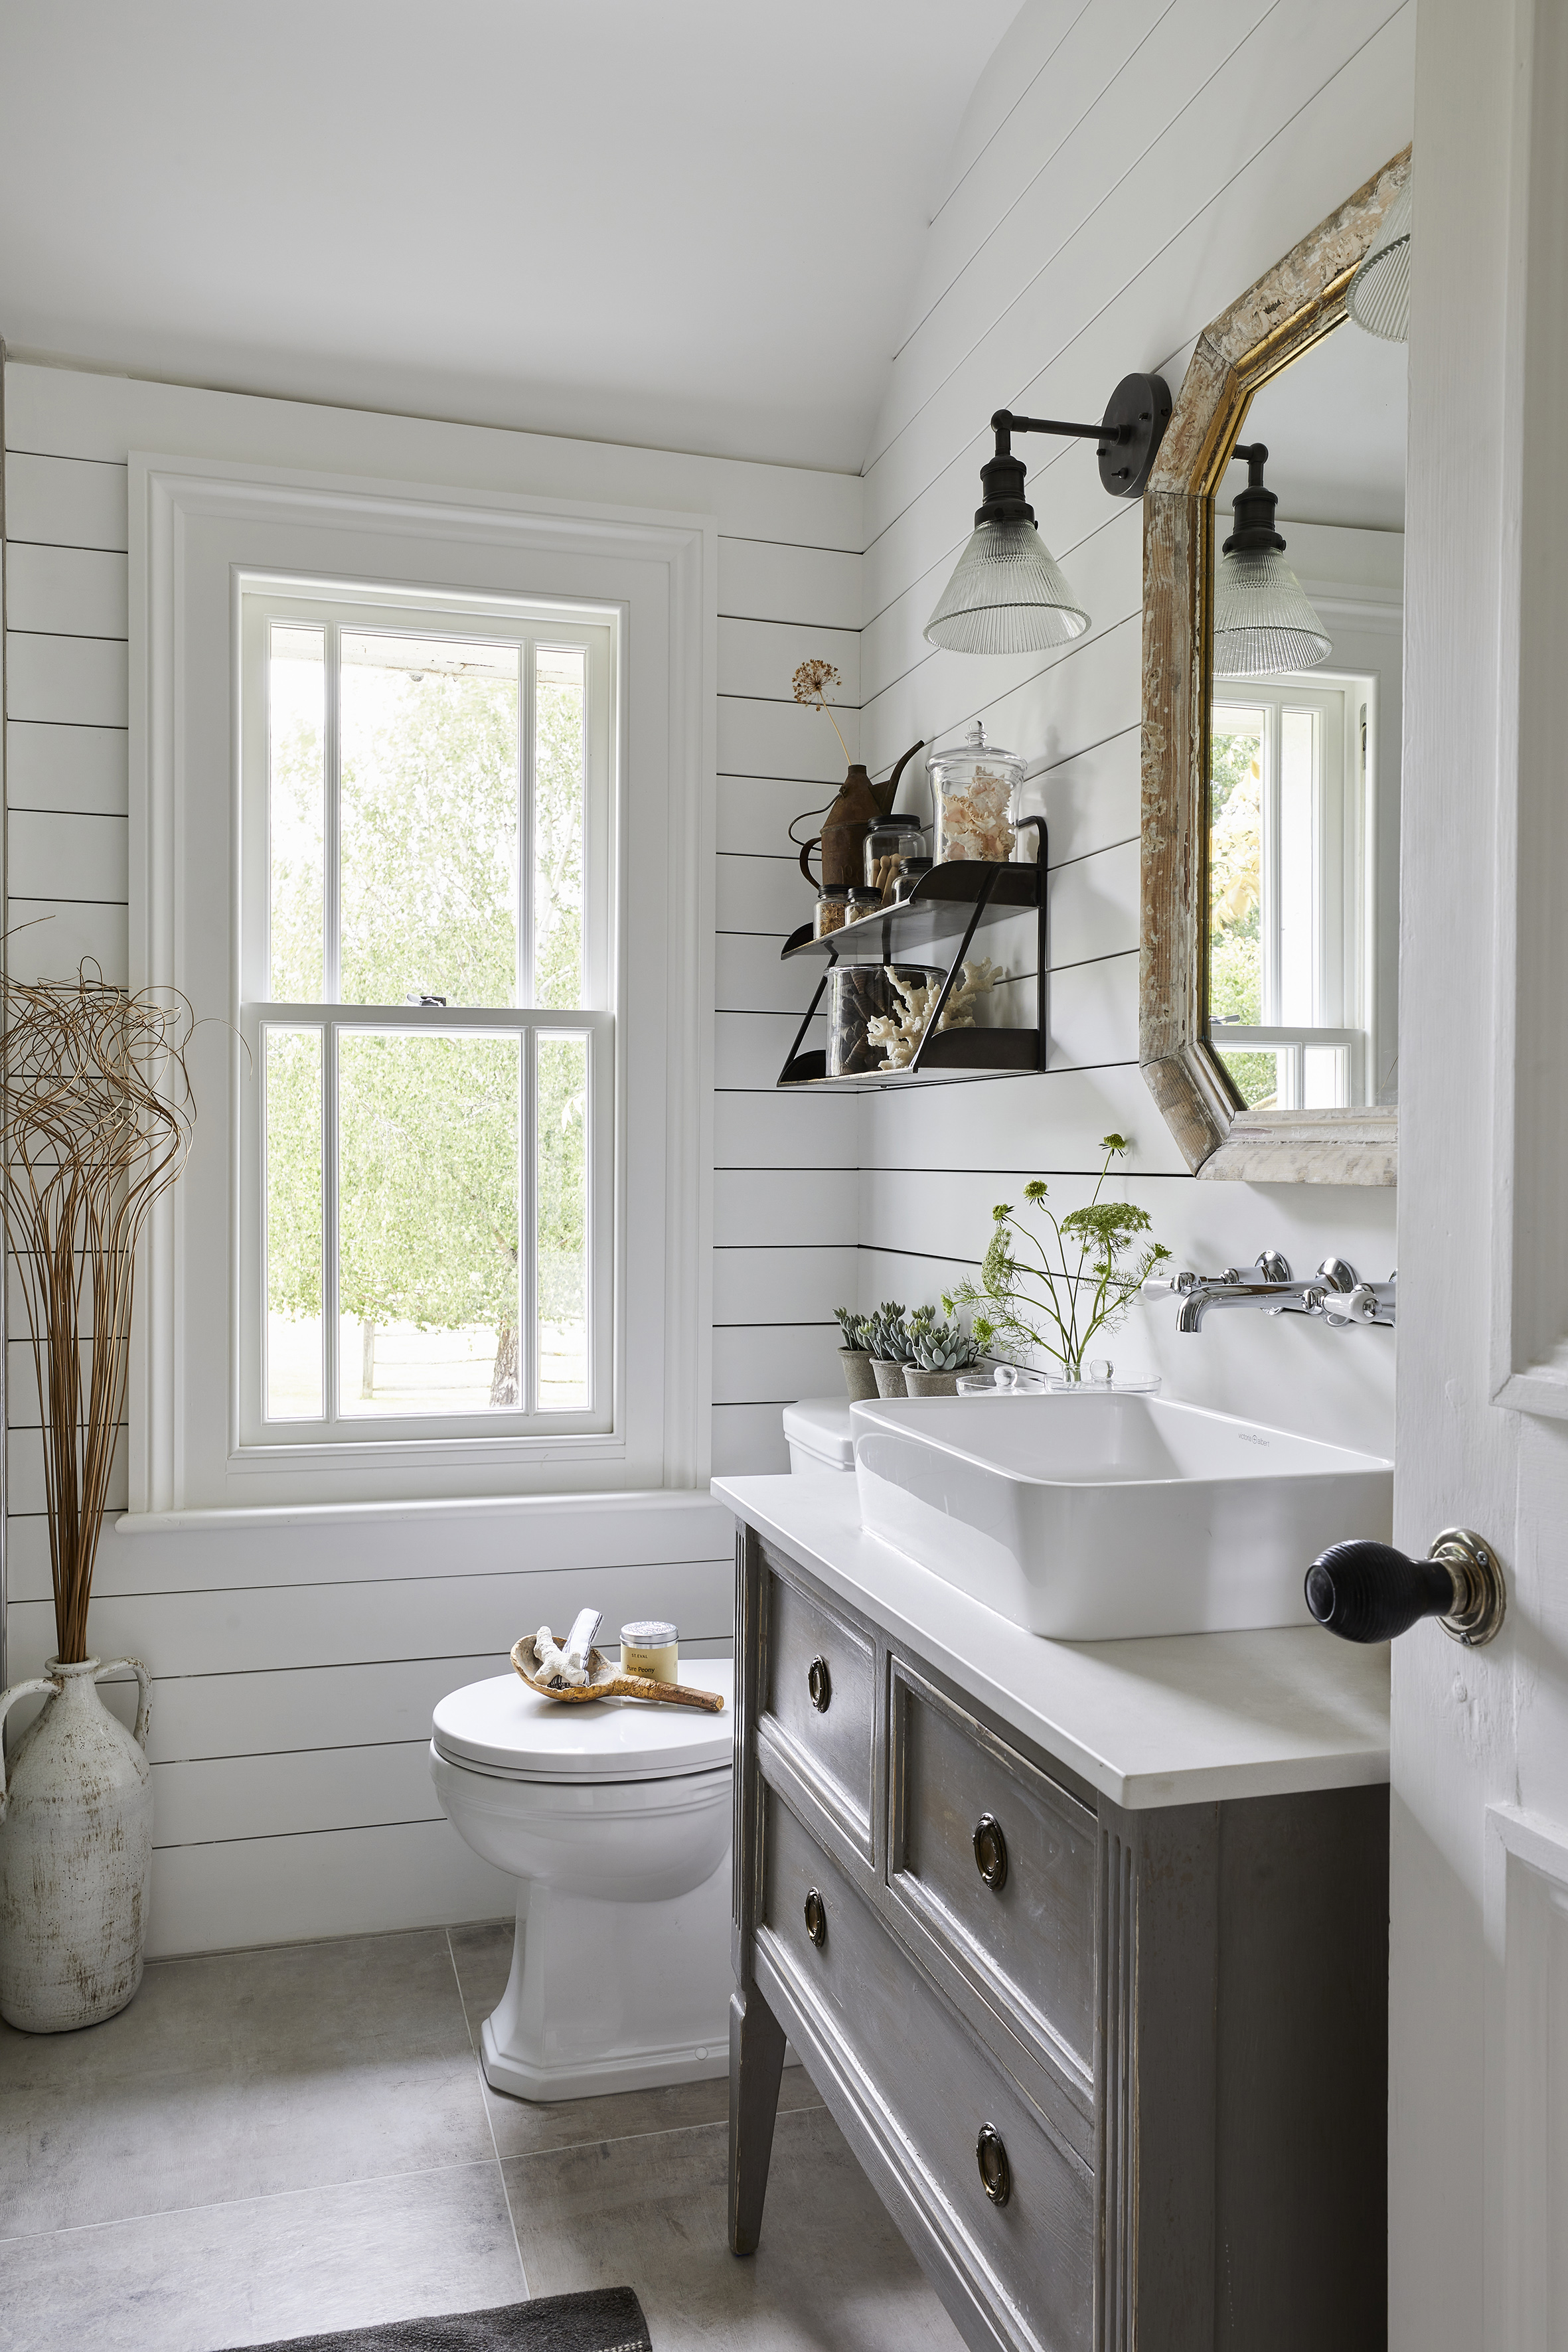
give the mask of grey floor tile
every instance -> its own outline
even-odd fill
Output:
[[[755,2258],[737,2262],[725,2243],[727,2133],[716,2126],[514,2158],[503,2167],[525,2269],[535,2294],[616,2283],[631,2284],[642,2300],[658,2352],[960,2352],[960,2338],[825,2108],[781,2115],[776,2130],[762,2245]]]
[[[689,2084],[563,2102],[533,2103],[484,2087],[497,2148],[503,2158],[559,2147],[728,2121],[728,2076]],[[509,1921],[450,1929],[453,1952],[477,2049],[479,2024],[500,2000],[510,1964],[515,1923]],[[802,2066],[786,2067],[779,2093],[781,2113],[822,2104]]]
[[[0,2236],[12,2237],[323,2184],[481,2161],[495,2151],[443,1929],[150,1964],[137,1999],[114,2020],[73,2034],[32,2037],[0,2026]]]
[[[563,2102],[533,2103],[496,2092],[487,2084],[484,2089],[498,2151],[503,2158],[551,2149],[721,2123],[728,2126],[729,2088],[727,2076],[688,2084]],[[802,2066],[786,2067],[780,2085],[780,2114],[822,2105],[820,2097]]]
[[[487,2164],[179,2211],[59,2236],[12,2241],[0,2251],[6,2341],[37,2352],[204,2352],[424,2314],[482,2307],[519,2299],[524,2290],[498,2165]]]

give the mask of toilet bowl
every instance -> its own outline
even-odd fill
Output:
[[[681,1679],[722,1694],[722,1713],[615,1699],[563,1706],[529,1689],[515,1674],[466,1685],[436,1707],[429,1759],[437,1790],[449,1822],[473,1850],[520,1881],[513,1958],[505,1994],[480,2031],[483,2072],[496,2089],[542,2102],[690,2081],[728,2071],[733,1667],[712,1660],[682,1663]]]

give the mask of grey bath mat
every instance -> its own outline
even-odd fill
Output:
[[[653,2352],[646,2320],[635,2293],[626,2286],[552,2296],[482,2310],[395,2322],[361,2329],[289,2339],[253,2348],[251,2352]]]

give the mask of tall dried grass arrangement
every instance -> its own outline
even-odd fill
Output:
[[[183,1171],[195,1113],[185,1057],[194,1019],[184,998],[107,985],[98,966],[88,961],[74,982],[5,983],[0,1092],[5,1134],[0,1200],[26,1304],[40,1407],[58,1656],[63,1664],[84,1659],[91,1582],[126,1393],[136,1243],[155,1202]]]

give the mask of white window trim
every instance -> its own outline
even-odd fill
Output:
[[[210,1020],[192,1055],[200,1117],[190,1167],[151,1221],[141,1265],[131,1367],[131,1517],[278,1507],[296,1517],[304,1507],[700,1487],[708,1477],[710,1421],[713,835],[716,748],[717,532],[713,519],[132,452],[129,468],[131,526],[131,970],[132,985],[181,989]],[[401,585],[618,607],[625,651],[617,758],[629,838],[616,953],[620,978],[617,1134],[626,1139],[622,1212],[626,1374],[614,1437],[552,1448],[546,1438],[369,1444],[247,1461],[237,1445],[234,1186],[238,1139],[238,873],[237,576],[287,571]],[[219,1257],[227,1328],[218,1333],[209,1307]]]

